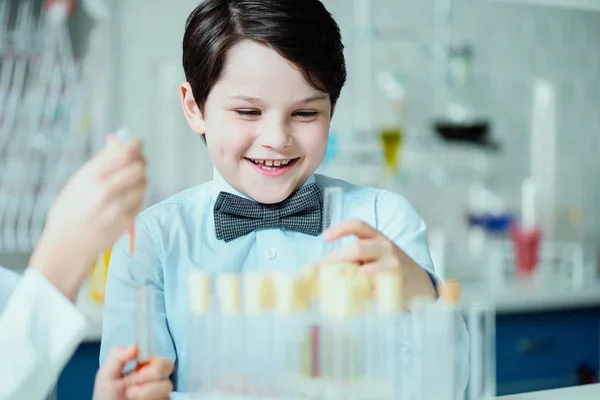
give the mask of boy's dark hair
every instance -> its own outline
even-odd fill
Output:
[[[346,79],[346,69],[340,30],[334,19],[319,0],[205,0],[188,17],[183,43],[183,68],[198,106],[202,110],[211,90],[221,76],[229,50],[236,44],[243,40],[251,40],[268,45],[285,58],[299,67],[309,83],[317,89],[329,94],[333,109],[337,101]]]

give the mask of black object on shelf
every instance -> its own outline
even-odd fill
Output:
[[[449,142],[459,142],[468,143],[492,149],[499,149],[499,144],[491,139],[489,133],[491,129],[491,125],[489,121],[485,119],[480,119],[467,122],[458,122],[443,120],[438,120],[434,122],[434,129],[437,134],[445,140]]]

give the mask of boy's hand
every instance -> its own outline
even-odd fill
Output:
[[[127,376],[128,386],[126,390],[126,400],[169,400],[173,387],[172,382],[168,379],[174,369],[174,365],[172,361],[168,359],[160,357],[153,357],[146,365]]]
[[[93,400],[168,400],[173,389],[172,384],[168,378],[173,370],[173,364],[170,360],[163,358],[153,358],[149,363],[139,370],[123,375],[123,369],[127,363],[136,359],[137,355],[137,346],[131,346],[125,349],[116,348],[109,355],[104,365],[97,373]]]
[[[141,141],[133,140],[123,144],[118,142],[114,136],[109,136],[106,145],[97,155],[78,170],[69,180],[51,207],[43,234],[31,258],[30,265],[43,273],[47,279],[73,301],[83,280],[97,256],[111,246],[126,229],[132,224],[143,203],[146,187],[146,164],[142,151]]]
[[[116,348],[111,351],[105,363],[98,372],[95,380],[93,400],[126,400],[125,394],[129,384],[130,384],[127,378],[123,376],[123,369],[127,363],[136,359],[137,353],[137,346],[131,346],[126,348]]]
[[[326,230],[323,235],[324,239],[329,242],[354,234],[358,240],[346,246],[333,251],[325,256],[321,264],[344,262],[356,263],[361,266],[361,272],[372,274],[382,271],[392,269],[400,270],[403,286],[404,300],[408,302],[415,297],[436,297],[435,289],[426,271],[415,262],[393,242],[368,224],[358,219],[352,219],[343,222]]]

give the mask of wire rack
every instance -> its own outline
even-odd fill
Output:
[[[91,97],[94,81],[90,78],[98,73],[103,66],[99,59],[103,43],[99,40],[91,41],[86,57],[82,60],[74,54],[68,22],[72,11],[73,1],[48,2],[40,9],[39,2],[31,0],[12,3],[6,0],[0,0],[0,253],[26,253],[31,251],[42,233],[46,215],[54,199],[70,175],[87,160],[97,143],[98,132],[93,125],[94,106],[99,100]]]

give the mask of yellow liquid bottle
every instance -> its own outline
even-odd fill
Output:
[[[395,127],[393,128],[388,128],[380,130],[380,138],[383,150],[386,170],[390,173],[395,174],[398,168],[399,162],[399,157],[403,136],[402,127]]]
[[[102,303],[104,302],[105,291],[108,272],[108,268],[112,250],[112,247],[111,247],[98,257],[96,263],[92,269],[90,283],[90,296],[95,302]]]

